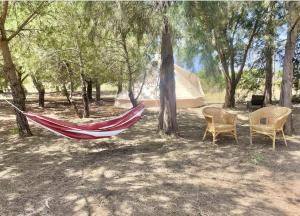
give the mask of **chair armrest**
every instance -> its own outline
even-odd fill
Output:
[[[205,114],[204,117],[209,125],[214,125],[214,117],[210,115]]]
[[[286,122],[289,115],[290,114],[286,115],[285,115],[278,118],[274,121],[274,127],[276,130],[281,129],[283,129],[283,127]]]
[[[253,125],[260,124],[260,122],[261,116],[254,112],[253,112],[249,114],[249,120],[250,126]]]

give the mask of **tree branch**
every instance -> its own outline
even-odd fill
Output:
[[[268,7],[267,7],[258,15],[257,16],[255,22],[253,26],[253,27],[249,40],[244,52],[242,60],[242,63],[238,71],[236,78],[236,84],[238,83],[241,78],[246,61],[248,53],[249,50],[252,44],[254,37],[257,32],[258,28],[258,25],[262,16],[268,11]]]
[[[143,77],[143,81],[140,88],[138,93],[135,99],[135,100],[139,100],[138,99],[141,94],[146,80],[147,75],[147,71],[145,68],[144,76]]]
[[[0,19],[1,24],[5,25],[3,24],[5,23],[8,11],[8,1],[3,1],[2,6],[2,13]]]
[[[239,69],[236,77],[236,81],[234,82],[238,83],[240,79],[243,72],[243,71],[246,61],[248,53],[249,50],[252,44],[252,42],[256,33],[258,28],[258,24],[260,19],[260,16],[257,17],[252,30],[248,43],[246,46],[242,59],[242,63]]]
[[[293,25],[292,27],[291,25],[291,29],[288,31],[292,32],[297,25],[300,20],[300,16],[298,16],[298,17]]]
[[[20,24],[15,32],[8,37],[8,41],[12,39],[20,33],[20,31],[22,31],[25,26],[33,19],[36,14],[37,16],[37,14],[44,4],[44,2],[41,2],[37,8],[24,20],[22,24]]]
[[[0,27],[1,37],[2,41],[4,39],[6,39],[6,34],[5,27],[4,27],[8,11],[8,1],[3,1],[2,6],[2,13],[0,19]]]

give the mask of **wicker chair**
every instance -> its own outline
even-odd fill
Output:
[[[250,123],[250,143],[252,146],[252,138],[253,134],[263,134],[269,136],[273,141],[273,150],[275,150],[275,141],[277,132],[281,132],[286,146],[287,146],[287,144],[284,133],[283,128],[284,125],[288,117],[291,112],[291,109],[286,107],[281,107],[271,106],[269,107],[265,107],[257,110],[251,113],[250,113],[249,117]]]
[[[203,141],[207,135],[207,131],[211,133],[213,137],[213,144],[215,144],[216,137],[220,134],[223,133],[229,133],[233,135],[236,141],[237,144],[238,142],[236,130],[236,116],[237,115],[226,112],[224,109],[215,107],[205,107],[202,112],[207,122],[207,127],[203,137]]]

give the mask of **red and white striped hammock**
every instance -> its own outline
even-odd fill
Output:
[[[139,121],[144,110],[144,105],[140,104],[121,115],[113,119],[105,121],[95,123],[77,124],[56,119],[44,116],[45,115],[36,114],[29,112],[25,112],[19,109],[13,104],[6,100],[9,104],[13,106],[16,110],[24,114],[27,118],[27,119],[32,121],[38,125],[46,129],[55,133],[55,134],[70,138],[77,139],[94,139],[105,138],[117,135],[122,132],[129,128]]]

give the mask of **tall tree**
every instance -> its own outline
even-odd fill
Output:
[[[89,101],[87,91],[87,83],[86,83],[88,72],[87,62],[90,61],[94,63],[96,57],[90,58],[90,54],[88,54],[94,50],[95,45],[91,43],[88,37],[90,31],[91,25],[88,11],[85,10],[85,2],[56,2],[51,9],[53,16],[48,19],[51,21],[51,26],[43,26],[45,30],[43,33],[38,36],[43,39],[43,43],[40,44],[39,47],[51,61],[51,64],[58,66],[56,72],[56,77],[62,77],[61,74],[64,70],[64,79],[60,80],[65,87],[70,86],[71,93],[76,90],[75,87],[75,81],[80,84],[83,107],[82,117],[89,117]],[[74,108],[76,113],[79,115],[77,107],[72,99],[72,94],[65,94],[71,96],[69,99]],[[66,81],[68,78],[71,85],[66,85]]]
[[[264,99],[264,103],[265,105],[273,103],[272,102],[272,95],[273,75],[273,64],[274,60],[273,58],[275,50],[275,32],[276,28],[275,23],[275,14],[276,16],[275,6],[276,2],[270,2],[267,25],[266,26],[266,33],[265,37],[266,37],[264,53],[265,57],[265,80]]]
[[[170,23],[168,18],[166,12],[168,5],[166,2],[163,2],[161,6],[162,7],[163,15],[161,35],[161,55],[160,78],[160,86],[159,84],[160,92],[160,102],[159,123],[158,127],[160,131],[164,132],[165,134],[172,135],[172,134],[176,135],[178,130],[177,121],[176,99],[175,84],[174,61],[172,42],[172,32]]]
[[[247,62],[249,53],[264,20],[263,15],[266,10],[261,2],[244,2],[240,3],[232,2],[191,2],[186,4],[187,6],[186,11],[189,23],[186,25],[193,40],[198,40],[198,46],[212,52],[212,55],[218,54],[217,55],[226,84],[226,91],[224,107],[235,107],[235,95],[237,87]]]
[[[6,27],[9,10],[9,1],[3,1],[2,6],[2,11],[0,19],[0,33],[1,31],[0,47],[2,54],[4,63],[3,70],[4,76],[9,83],[11,90],[14,104],[21,110],[24,111],[26,110],[25,101],[25,95],[24,90],[22,86],[21,80],[16,70],[16,67],[13,60],[9,44],[10,41],[18,35],[25,27],[29,23],[34,19],[45,5],[44,2],[39,3],[31,13],[20,23],[15,31],[9,35]],[[32,135],[26,118],[23,114],[16,110],[16,120],[19,131],[19,136],[30,136]]]
[[[294,1],[288,1],[290,2],[285,2],[286,6],[286,16],[288,25],[287,34],[287,38],[285,46],[285,50],[283,68],[283,75],[281,85],[280,99],[279,104],[286,107],[292,108],[292,95],[293,73],[293,60],[295,52],[295,47],[299,29],[300,25],[300,16],[299,12],[300,6],[300,2]],[[285,126],[285,134],[291,135],[293,131],[292,116],[290,115]]]
[[[102,17],[104,13],[110,19],[99,21],[97,29],[105,29],[105,32],[99,35],[105,43],[103,45],[107,51],[101,59],[102,61],[106,62],[107,70],[112,72],[116,76],[118,76],[118,90],[120,91],[123,87],[127,89],[132,106],[137,106],[139,96],[143,85],[138,85],[137,82],[146,70],[151,60],[149,57],[153,52],[155,46],[156,34],[156,29],[152,27],[153,13],[153,8],[149,2],[116,2],[112,3],[99,5],[95,2],[94,7]]]

